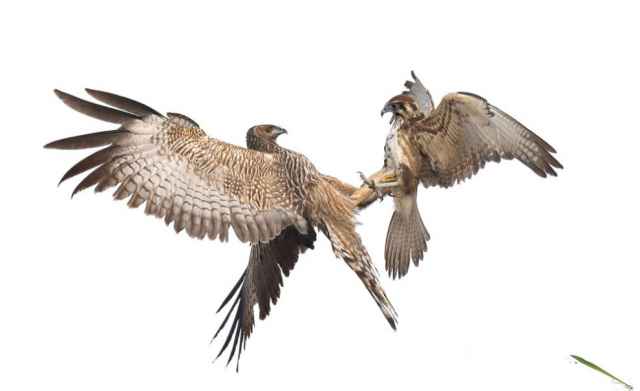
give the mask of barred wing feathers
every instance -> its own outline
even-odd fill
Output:
[[[447,187],[471,177],[489,161],[499,162],[503,159],[517,159],[541,177],[557,175],[555,170],[563,167],[554,156],[555,149],[540,137],[509,115],[475,94],[461,92],[448,94],[428,117],[417,117],[417,120],[406,122],[401,130],[405,137],[409,137],[425,159],[421,180],[425,186],[436,185]]]
[[[241,241],[265,242],[275,238],[286,226],[295,225],[301,232],[306,232],[307,222],[301,215],[301,199],[287,188],[286,169],[278,158],[272,155],[249,150],[210,138],[193,121],[182,115],[170,114],[166,117],[144,104],[106,92],[87,90],[95,98],[114,107],[102,106],[56,90],[56,95],[67,105],[77,111],[97,119],[121,125],[118,129],[67,138],[47,144],[45,148],[64,149],[78,149],[104,147],[76,164],[63,176],[62,181],[93,169],[77,186],[72,194],[93,186],[97,192],[117,186],[114,199],[128,199],[129,207],[138,207],[146,202],[145,213],[162,218],[178,232],[185,230],[191,237],[227,240],[230,225]]]

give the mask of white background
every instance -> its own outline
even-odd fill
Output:
[[[638,10],[628,2],[608,1],[606,6],[533,2],[529,5],[487,2],[392,2],[324,5],[172,2],[73,4],[58,1],[2,6],[1,149],[3,219],[0,270],[0,390],[210,390],[245,389],[612,390],[621,386],[567,358],[578,353],[633,384],[640,382],[638,204]],[[138,99],[162,111],[180,111],[194,117],[212,136],[242,145],[246,128],[257,123],[275,123],[290,130],[280,142],[309,156],[321,170],[358,184],[357,170],[374,171],[382,164],[382,149],[388,125],[378,114],[386,99],[397,93],[413,68],[438,100],[446,93],[459,90],[476,92],[522,121],[554,145],[565,168],[558,178],[542,180],[516,161],[490,165],[470,181],[451,189],[420,189],[419,205],[432,238],[425,262],[401,281],[382,280],[401,317],[397,333],[390,329],[359,282],[343,263],[335,259],[325,238],[298,263],[269,319],[259,322],[243,356],[239,375],[221,361],[211,364],[221,342],[208,343],[221,318],[214,311],[246,265],[248,245],[192,240],[135,210],[88,191],[69,200],[75,181],[55,187],[62,173],[87,153],[42,150],[47,141],[85,132],[109,129],[109,125],[70,111],[53,96],[53,87],[81,95],[83,87],[109,90]],[[391,201],[386,201],[361,214],[359,230],[380,270]]]

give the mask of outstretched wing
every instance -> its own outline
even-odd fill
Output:
[[[285,171],[276,156],[246,149],[210,138],[191,120],[181,115],[171,114],[165,117],[149,107],[133,100],[101,91],[86,90],[95,98],[114,107],[102,106],[56,90],[57,96],[70,107],[94,118],[121,125],[118,129],[67,138],[47,144],[45,148],[72,149],[104,147],[73,166],[63,177],[61,181],[93,169],[76,187],[72,194],[93,186],[97,192],[118,185],[114,195],[115,199],[128,199],[129,207],[137,207],[146,202],[145,213],[163,218],[168,225],[172,222],[177,233],[184,229],[191,237],[227,240],[230,225],[240,240],[255,242],[272,240],[287,226],[294,225],[302,232],[306,232],[307,222],[299,213],[299,199],[287,189]]]
[[[255,324],[254,313],[254,307],[258,304],[260,320],[265,319],[270,313],[271,304],[275,305],[280,295],[280,288],[283,284],[282,274],[287,277],[293,269],[298,259],[299,255],[307,249],[313,249],[313,244],[316,238],[316,232],[311,228],[309,234],[302,234],[292,227],[288,227],[277,237],[268,243],[260,243],[252,245],[248,265],[241,277],[220,306],[218,312],[228,305],[235,296],[226,316],[214,336],[215,339],[223,329],[235,311],[229,331],[220,351],[218,357],[231,345],[231,350],[227,361],[228,365],[237,353],[237,371],[241,352],[245,349],[246,341],[252,333]]]
[[[434,104],[430,93],[418,78],[413,70],[411,74],[413,81],[407,80],[404,85],[409,91],[404,91],[403,94],[411,96],[414,100],[418,106],[418,109],[425,115],[431,113],[434,108]]]
[[[556,175],[555,168],[563,168],[552,154],[556,152],[554,148],[511,116],[489,103],[482,97],[469,93],[460,92],[447,95],[433,112],[426,118],[418,116],[416,120],[408,120],[400,130],[411,139],[411,144],[417,148],[424,158],[424,163],[420,175],[424,186],[437,185],[447,187],[473,176],[489,161],[498,162],[502,159],[511,159],[516,158],[540,176]]]

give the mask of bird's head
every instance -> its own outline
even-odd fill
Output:
[[[386,103],[381,111],[381,116],[387,113],[392,113],[391,121],[399,118],[404,119],[410,118],[415,115],[418,111],[418,107],[414,100],[411,96],[404,94],[400,94],[392,98]]]
[[[257,125],[250,128],[247,132],[246,139],[247,137],[247,148],[253,149],[265,152],[273,152],[274,146],[277,146],[276,140],[280,135],[288,133],[285,129],[274,125],[266,124],[264,125]]]

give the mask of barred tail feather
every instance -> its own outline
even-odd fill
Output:
[[[397,322],[397,314],[380,283],[378,279],[378,273],[368,253],[355,229],[355,225],[353,217],[353,210],[355,206],[351,200],[343,195],[328,182],[322,181],[312,196],[318,207],[316,219],[321,223],[321,228],[330,240],[335,255],[346,262],[362,282],[384,315],[391,327],[395,330]]]
[[[353,270],[364,285],[374,300],[393,330],[397,330],[397,312],[388,298],[378,278],[377,270],[373,266],[367,253],[364,258],[357,259],[346,257],[342,257],[348,266]]]
[[[392,216],[388,229],[385,246],[385,267],[390,277],[394,279],[402,277],[407,274],[411,262],[418,266],[424,255],[427,250],[427,242],[430,238],[429,234],[425,227],[417,207],[415,193],[411,195],[404,195],[402,200],[396,201],[396,209]]]

